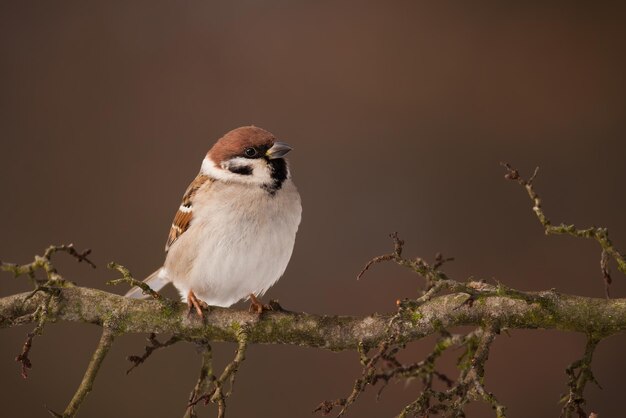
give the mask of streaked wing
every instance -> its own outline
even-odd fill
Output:
[[[167,252],[171,246],[190,226],[193,219],[193,209],[194,198],[200,188],[209,186],[212,181],[210,177],[202,174],[199,174],[192,182],[187,189],[183,197],[182,202],[175,216],[171,226],[167,242],[164,250]]]

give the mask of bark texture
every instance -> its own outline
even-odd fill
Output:
[[[132,333],[172,333],[187,341],[223,341],[238,342],[238,332],[245,327],[249,343],[284,344],[323,348],[336,351],[356,349],[361,343],[372,348],[387,337],[390,320],[399,314],[373,315],[363,317],[343,316],[330,316],[286,311],[264,312],[261,316],[245,311],[212,307],[203,320],[195,315],[188,316],[187,305],[169,300],[134,300],[100,290],[80,287],[58,288],[51,299],[46,291],[17,294],[0,299],[0,328],[38,322],[37,310],[43,305],[47,305],[46,322],[62,321],[91,323],[113,330],[115,334]],[[602,299],[560,294],[552,291],[527,293],[495,288],[492,296],[480,296],[470,303],[471,295],[464,293],[455,293],[436,297],[421,304],[403,309],[393,326],[402,329],[401,342],[413,341],[447,328],[464,325],[479,326],[489,323],[496,323],[503,328],[534,329],[538,328],[580,332],[600,339],[626,330],[626,299]]]

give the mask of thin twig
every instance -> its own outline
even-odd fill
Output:
[[[376,371],[376,364],[387,350],[389,345],[389,341],[383,341],[380,346],[378,353],[371,357],[365,364],[363,368],[361,377],[355,380],[352,391],[346,399],[339,399],[332,401],[323,401],[314,411],[321,411],[325,414],[329,414],[332,409],[332,406],[342,406],[336,418],[338,418],[344,415],[351,406],[365,390],[367,385],[371,383]]]
[[[88,257],[91,252],[90,248],[80,252],[76,250],[73,244],[67,245],[52,245],[45,249],[43,256],[36,255],[33,262],[20,265],[11,263],[7,263],[0,261],[0,270],[13,273],[15,277],[26,275],[32,280],[36,282],[35,272],[40,269],[46,273],[47,281],[58,281],[57,285],[62,284],[66,282],[58,273],[51,261],[52,256],[58,252],[64,252],[77,259],[79,263],[84,261],[93,268],[97,267]]]
[[[600,267],[604,282],[605,286],[605,294],[607,299],[610,298],[610,286],[612,282],[612,279],[609,264],[609,253],[603,249],[601,253]]]
[[[583,395],[584,390],[588,382],[592,382],[599,386],[591,370],[591,365],[594,352],[600,340],[589,335],[584,354],[582,358],[572,363],[567,367],[566,372],[568,376],[568,394],[561,400],[564,404],[561,415],[568,418],[575,415],[581,418],[586,418],[587,414],[584,410],[584,406],[586,402]]]
[[[147,341],[151,344],[145,347],[145,352],[140,356],[132,355],[127,357],[127,360],[134,364],[125,372],[128,374],[134,369],[144,363],[152,354],[152,353],[158,349],[167,347],[176,343],[182,339],[179,336],[175,335],[171,337],[163,343],[159,342],[156,337],[156,333],[151,333]]]
[[[608,256],[610,256],[616,261],[618,268],[622,273],[626,274],[626,257],[616,249],[609,238],[608,228],[592,227],[584,229],[577,229],[574,224],[567,225],[563,223],[556,226],[552,225],[550,220],[543,211],[541,199],[534,189],[533,183],[538,173],[538,166],[529,180],[526,180],[520,176],[519,172],[507,163],[501,163],[507,171],[505,178],[509,180],[515,181],[525,188],[533,204],[533,209],[538,219],[544,228],[546,235],[555,234],[562,234],[580,238],[593,239],[600,245],[602,251],[601,260],[601,269],[603,278],[605,285],[605,292],[608,299],[609,293],[609,286],[611,282],[610,274],[608,268]]]
[[[91,391],[98,372],[104,359],[113,343],[115,336],[114,331],[108,327],[104,327],[99,343],[94,353],[83,378],[82,381],[70,402],[63,413],[63,418],[70,418],[75,416],[86,397]]]
[[[245,355],[248,344],[248,336],[246,330],[240,329],[237,334],[238,344],[234,358],[225,368],[218,379],[213,376],[209,377],[210,382],[202,379],[202,370],[201,376],[191,396],[195,399],[188,404],[187,412],[189,412],[189,408],[197,405],[200,401],[204,401],[205,405],[211,402],[217,404],[218,410],[218,418],[224,418],[226,411],[226,400],[232,393],[237,372],[241,364],[245,359]],[[196,390],[198,384],[204,385],[208,391],[200,397]],[[228,380],[230,387],[228,391],[224,392],[224,386]],[[208,389],[208,384],[212,382],[213,389]],[[203,367],[205,367],[204,362],[206,358],[203,361]],[[200,380],[203,380],[202,384]]]
[[[471,368],[465,379],[472,385],[475,392],[496,411],[497,418],[504,418],[506,407],[498,401],[494,395],[486,390],[484,386],[485,364],[488,358],[491,346],[497,335],[500,331],[498,325],[492,324],[485,327],[479,341],[477,349],[471,362]]]
[[[119,264],[114,262],[110,262],[107,266],[107,268],[116,270],[121,273],[123,277],[119,279],[110,280],[105,283],[108,285],[117,285],[123,283],[127,283],[132,287],[136,286],[142,289],[143,293],[150,296],[155,299],[161,299],[163,298],[159,293],[155,291],[145,282],[135,279],[127,268]]]
[[[321,402],[311,413],[321,412],[325,416],[329,415],[335,407],[342,407],[346,405],[347,399],[343,398],[339,398],[341,399],[331,400],[332,401],[326,400]]]
[[[457,381],[450,385],[449,389],[443,392],[436,391],[430,386],[426,386],[419,398],[405,407],[397,417],[404,418],[410,415],[419,416],[430,416],[431,414],[444,413],[448,416],[464,416],[463,412],[465,405],[478,398],[490,404],[495,411],[498,418],[505,418],[505,406],[499,403],[493,394],[486,390],[483,382],[485,373],[484,369],[492,343],[498,332],[498,326],[490,325],[484,329],[480,328],[461,338],[461,344],[465,345],[466,350],[459,360],[458,366],[461,370]]]
[[[40,336],[42,333],[47,319],[48,307],[52,296],[48,295],[46,301],[39,306],[33,315],[37,320],[37,324],[33,331],[29,332],[21,352],[14,360],[21,363],[21,375],[25,380],[28,376],[28,369],[32,369],[32,363],[29,357],[30,351],[32,347],[32,343],[35,336]]]
[[[404,242],[399,237],[397,232],[393,232],[390,236],[394,242],[394,252],[375,257],[369,260],[357,276],[357,280],[359,280],[371,266],[382,262],[401,259]]]
[[[226,410],[226,400],[232,393],[235,381],[236,374],[241,364],[245,359],[245,355],[248,344],[248,337],[245,330],[241,330],[238,334],[238,346],[234,358],[225,368],[221,375],[215,382],[215,390],[210,398],[211,402],[217,403],[218,407],[218,418],[224,418]],[[224,394],[224,385],[228,379],[230,386],[228,391]]]
[[[77,259],[79,263],[84,261],[85,262],[95,269],[96,265],[87,257],[91,254],[91,249],[86,249],[81,252],[75,249],[74,244],[69,244],[67,245],[51,246],[47,248],[45,252],[43,257],[49,261],[54,253],[59,252],[64,252]]]
[[[184,418],[197,418],[195,407],[202,398],[203,394],[208,393],[211,385],[215,380],[215,376],[213,375],[212,364],[212,350],[210,345],[208,343],[200,345],[202,361],[199,376],[196,384],[190,394]]]
[[[377,400],[385,388],[392,379],[408,379],[418,377],[424,386],[423,391],[431,390],[435,377],[448,387],[452,387],[453,382],[448,376],[435,370],[435,361],[450,347],[458,344],[463,340],[463,335],[451,335],[444,331],[444,334],[438,341],[433,350],[424,360],[408,365],[401,364],[395,357],[395,353],[389,353],[389,356],[385,356],[388,363],[392,365],[393,367],[375,374],[372,379],[371,383],[373,387],[379,380],[384,382],[378,391]]]
[[[357,276],[357,281],[375,264],[388,261],[393,261],[397,264],[411,270],[424,278],[426,282],[422,294],[426,293],[439,283],[443,281],[452,282],[446,274],[438,269],[446,263],[454,260],[454,258],[444,258],[440,252],[436,254],[434,263],[432,265],[418,257],[413,260],[407,259],[402,256],[404,244],[404,241],[400,239],[397,232],[390,234],[394,244],[394,252],[375,257],[368,261],[364,267]]]
[[[28,334],[20,354],[14,359],[21,364],[21,377],[27,378],[28,370],[32,368],[32,363],[29,357],[34,338],[42,334],[44,326],[47,321],[48,311],[52,298],[59,295],[59,288],[75,286],[74,284],[64,279],[58,272],[51,260],[53,255],[58,252],[64,252],[77,259],[79,263],[84,261],[95,269],[95,265],[88,257],[92,250],[87,249],[81,252],[77,251],[72,243],[67,245],[52,245],[47,248],[42,256],[35,255],[33,262],[20,265],[0,261],[0,270],[13,273],[14,277],[27,276],[35,287],[24,299],[24,303],[41,291],[47,294],[32,314],[17,318],[13,323],[18,324],[24,321],[37,321],[37,326]],[[38,280],[35,273],[39,270],[43,270],[46,275],[46,280]]]
[[[468,295],[454,310],[464,307],[471,308],[476,298],[494,296],[510,292],[502,285],[495,286],[479,281],[472,281],[464,283],[451,279],[438,269],[452,259],[437,253],[434,262],[430,264],[420,258],[410,260],[402,257],[404,241],[395,233],[390,235],[394,243],[393,252],[371,259],[360,272],[357,278],[361,277],[374,264],[387,261],[393,261],[399,265],[411,269],[427,281],[421,297],[413,300],[397,301],[398,312],[390,319],[386,328],[386,338],[381,341],[377,354],[369,358],[361,354],[362,374],[354,383],[351,393],[345,398],[322,402],[315,410],[327,415],[335,406],[342,406],[337,416],[341,417],[358,398],[368,385],[374,385],[379,381],[384,382],[377,394],[378,397],[392,378],[404,378],[421,377],[424,387],[419,398],[404,409],[400,416],[405,416],[410,413],[435,413],[443,411],[454,411],[461,414],[464,405],[470,401],[470,394],[476,394],[494,407],[499,417],[504,416],[504,406],[497,403],[493,395],[485,391],[482,385],[482,366],[486,360],[487,353],[496,331],[475,331],[465,336],[451,336],[444,328],[440,330],[443,335],[433,351],[425,360],[407,365],[401,364],[395,356],[398,351],[404,347],[404,343],[397,341],[407,318],[413,323],[421,319],[420,307],[445,291],[460,292]],[[467,364],[455,386],[448,376],[435,370],[434,363],[444,350],[455,343],[467,346],[466,357],[476,364]],[[450,389],[445,392],[435,391],[432,387],[434,377],[445,383]],[[391,368],[378,372],[377,364],[382,358]],[[522,299],[532,299],[520,292],[511,291]],[[484,340],[482,349],[478,350],[479,346]]]

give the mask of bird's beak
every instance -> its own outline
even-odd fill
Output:
[[[268,149],[265,155],[270,159],[274,159],[283,157],[285,155],[290,151],[293,149],[287,144],[286,143],[277,141],[274,144],[270,149]]]

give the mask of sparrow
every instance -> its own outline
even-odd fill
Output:
[[[245,298],[252,300],[251,310],[261,311],[263,306],[258,300],[283,274],[291,257],[302,212],[300,196],[291,178],[289,166],[284,157],[292,148],[284,142],[277,141],[272,133],[254,126],[245,126],[228,132],[214,144],[203,159],[200,172],[188,187],[173,220],[165,247],[166,257],[163,265],[144,280],[155,292],[171,281],[185,302],[202,317],[202,308],[207,305],[227,307]],[[146,298],[140,287],[134,287],[125,296],[132,298]]]

